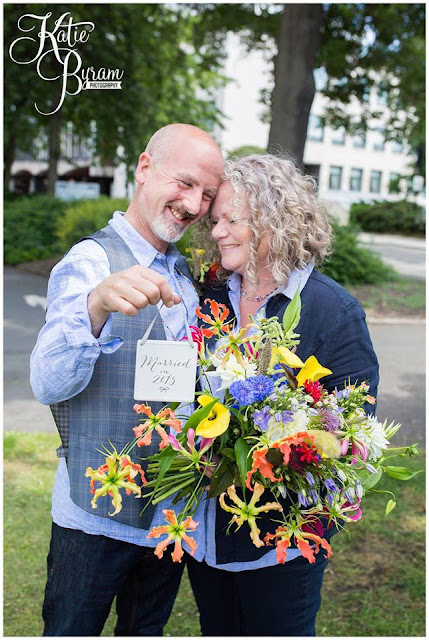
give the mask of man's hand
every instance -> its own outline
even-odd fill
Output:
[[[173,292],[165,277],[152,270],[139,265],[137,265],[111,275],[93,289],[88,298],[88,310],[91,321],[92,334],[97,338],[108,317],[110,312],[119,312],[125,315],[133,316],[150,304],[155,306],[161,299],[168,308],[181,302],[181,297]]]

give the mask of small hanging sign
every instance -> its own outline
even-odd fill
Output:
[[[134,399],[139,401],[184,402],[194,402],[198,350],[193,342],[181,341],[143,340],[137,341]]]

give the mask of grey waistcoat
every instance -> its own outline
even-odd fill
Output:
[[[85,470],[89,466],[95,469],[105,463],[105,456],[98,452],[104,445],[111,450],[111,442],[120,451],[126,443],[134,439],[133,427],[140,424],[139,417],[132,408],[136,402],[133,398],[136,345],[151,321],[157,315],[150,337],[162,340],[166,339],[164,328],[156,307],[149,306],[134,317],[125,316],[119,313],[112,313],[112,336],[121,336],[125,343],[112,354],[99,354],[90,383],[82,392],[67,401],[51,405],[51,409],[60,434],[62,445],[57,452],[58,457],[66,457],[70,482],[72,500],[81,508],[96,515],[110,517],[108,513],[114,511],[109,496],[98,498],[96,510],[92,508],[90,502],[92,497],[89,486],[89,478],[85,478]],[[91,236],[106,250],[112,273],[125,269],[138,263],[128,247],[119,235],[109,225]],[[136,499],[133,494],[127,497],[122,489],[123,503],[121,512],[112,518],[116,521],[146,530],[150,527],[155,507],[149,505],[140,517],[140,512],[147,503],[147,499]],[[140,459],[158,451],[159,435],[153,431],[151,446],[135,447],[131,454],[132,460],[146,466]],[[191,280],[185,259],[179,258],[176,264],[182,273]],[[149,402],[154,414],[162,408],[162,403]]]

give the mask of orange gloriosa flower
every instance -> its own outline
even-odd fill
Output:
[[[247,473],[246,484],[248,489],[253,490],[250,482],[255,471],[259,471],[263,477],[275,482],[280,482],[283,478],[282,476],[276,477],[273,473],[273,465],[265,458],[269,448],[263,448],[264,449],[255,450],[252,455],[253,463],[251,470]],[[273,443],[270,448],[275,449],[279,449],[283,455],[283,464],[288,466],[291,450],[291,446],[296,445],[313,440],[312,436],[307,433],[309,432],[298,432]]]
[[[181,433],[181,420],[175,418],[175,414],[169,407],[159,411],[155,416],[152,412],[150,406],[143,404],[135,404],[133,408],[138,414],[144,414],[148,416],[142,424],[133,428],[136,438],[139,438],[137,445],[140,446],[150,445],[151,443],[153,430],[156,430],[161,439],[159,446],[161,450],[169,445],[168,435],[162,425],[173,427],[177,433]]]
[[[171,555],[173,562],[180,562],[184,553],[181,542],[185,541],[189,547],[190,551],[190,555],[194,555],[197,545],[196,541],[186,534],[189,531],[194,531],[199,523],[195,521],[189,516],[179,524],[174,510],[167,509],[163,510],[166,521],[170,524],[153,527],[146,538],[157,538],[166,533],[168,537],[156,546],[154,554],[161,559],[166,548],[170,543],[174,541],[174,549]]]
[[[222,332],[227,333],[231,330],[231,325],[224,324],[225,321],[229,314],[228,308],[222,303],[218,303],[214,300],[206,299],[203,303],[210,303],[210,310],[213,317],[210,316],[201,312],[201,307],[199,306],[196,311],[196,315],[212,328],[200,328],[205,337],[210,338],[214,335],[220,336]]]
[[[289,529],[283,526],[279,526],[274,534],[267,533],[264,539],[266,544],[270,544],[272,539],[275,539],[276,547],[276,552],[277,562],[281,564],[285,563],[287,556],[287,550],[291,543],[291,538],[294,537],[297,545],[303,556],[311,563],[315,563],[317,554],[322,546],[326,551],[326,556],[329,558],[332,552],[331,546],[326,539],[314,533],[295,528]],[[313,541],[316,549],[312,549],[309,541]]]

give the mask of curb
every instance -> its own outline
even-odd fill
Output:
[[[359,242],[369,245],[386,245],[395,246],[423,251],[426,249],[426,240],[423,238],[418,238],[399,236],[388,234],[380,234],[365,232],[361,232],[358,234]]]
[[[388,325],[405,325],[424,326],[426,323],[426,318],[400,317],[379,316],[375,316],[367,315],[366,318],[367,324]]]

